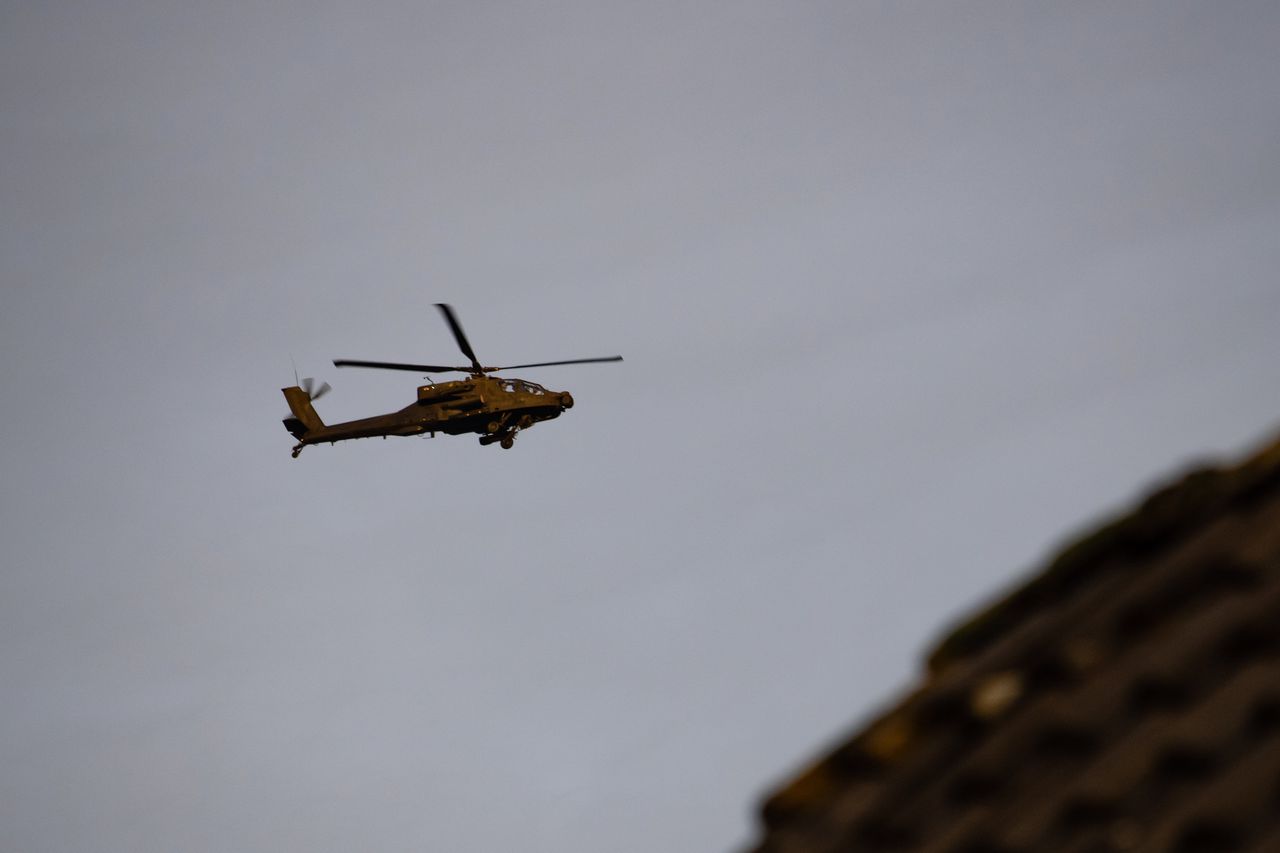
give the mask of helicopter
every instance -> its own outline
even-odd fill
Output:
[[[282,421],[287,431],[298,440],[291,453],[295,459],[307,445],[381,436],[434,436],[438,432],[453,435],[478,433],[480,445],[498,444],[504,449],[512,448],[517,434],[539,422],[552,420],[575,404],[572,395],[566,391],[552,391],[536,383],[520,379],[495,377],[490,374],[506,370],[560,365],[623,361],[621,355],[495,367],[481,366],[450,305],[436,304],[463,354],[471,361],[469,366],[450,366],[339,359],[333,361],[335,367],[354,367],[409,371],[423,374],[457,372],[469,374],[464,380],[433,382],[417,387],[417,401],[398,411],[327,426],[316,413],[311,403],[332,389],[328,384],[305,379],[282,391],[292,413]]]

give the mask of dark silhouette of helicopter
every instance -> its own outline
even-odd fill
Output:
[[[567,360],[500,367],[481,367],[449,304],[436,303],[464,355],[470,360],[470,366],[449,366],[350,360],[334,360],[335,367],[360,367],[410,371],[422,373],[462,372],[469,374],[465,380],[419,385],[417,401],[397,412],[326,426],[310,404],[331,389],[327,382],[316,387],[313,379],[304,379],[297,385],[282,390],[292,414],[283,420],[284,426],[298,441],[291,451],[295,459],[306,445],[388,435],[403,436],[478,433],[480,445],[498,444],[506,450],[512,447],[517,433],[538,422],[554,419],[575,404],[568,391],[552,391],[527,380],[492,377],[488,375],[502,370],[585,363],[622,361],[621,356]]]

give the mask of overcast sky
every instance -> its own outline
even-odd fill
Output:
[[[1280,7],[1273,3],[161,3],[3,3],[0,15],[0,846],[5,851],[727,851],[749,840],[759,798],[913,679],[923,652],[947,624],[1020,577],[1072,533],[1200,457],[1241,453],[1280,424],[1280,165]],[[329,423],[397,409],[413,399],[415,375],[334,369],[330,359],[458,360],[435,301],[452,302],[484,364],[624,354],[625,363],[530,370],[525,377],[574,394],[578,406],[502,451],[466,437],[353,442],[290,456],[280,389],[299,371],[334,383],[316,409]]]

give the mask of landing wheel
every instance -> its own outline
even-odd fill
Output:
[[[297,458],[303,449],[303,445],[299,444],[292,449],[292,458]]]
[[[500,441],[500,446],[504,449],[511,449],[514,444],[514,436],[506,435]]]

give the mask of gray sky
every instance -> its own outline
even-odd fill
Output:
[[[1280,262],[1280,8],[1273,4],[544,3],[218,4],[69,3],[0,5],[0,382],[5,414],[0,456],[0,849],[28,851],[718,851],[745,842],[759,796],[913,678],[922,651],[946,623],[1011,582],[1069,533],[1200,455],[1239,453],[1276,425]],[[527,377],[576,395],[573,412],[524,434],[511,452],[460,438],[355,442],[290,456],[280,389],[298,368],[335,384],[317,410],[330,422],[396,409],[413,399],[414,375],[333,370],[332,357],[425,361],[458,358],[434,301],[453,302],[486,364],[624,353],[626,363],[528,371]]]

